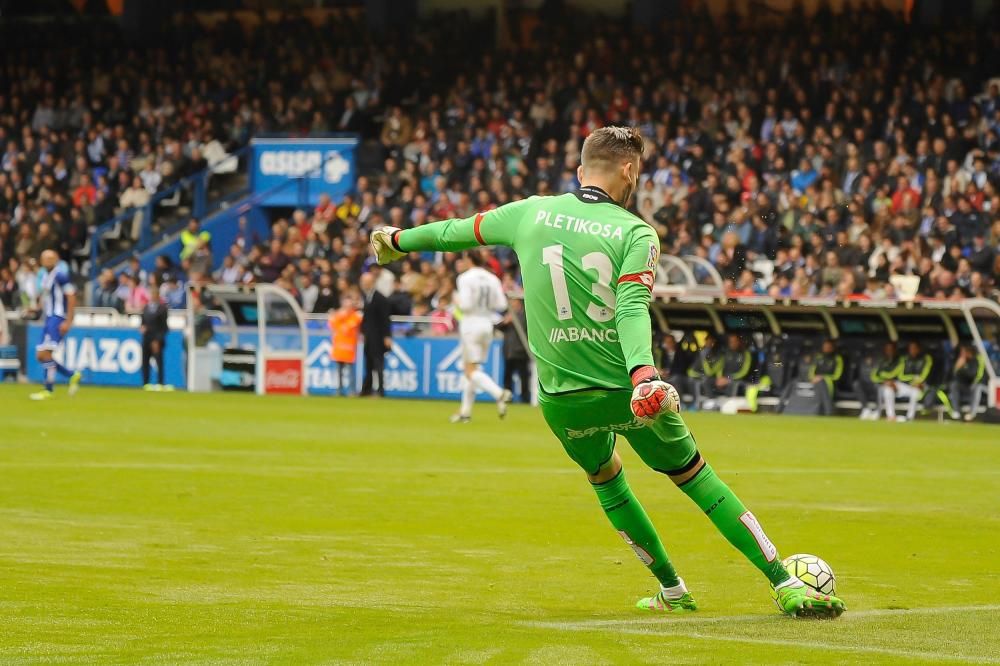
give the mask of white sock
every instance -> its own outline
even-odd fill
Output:
[[[776,591],[782,589],[786,587],[796,588],[804,586],[804,583],[794,575],[787,580],[774,587]]]
[[[500,400],[503,394],[503,389],[488,375],[479,368],[471,374],[472,381],[478,388],[486,391],[495,400]]]
[[[688,592],[683,579],[678,578],[679,582],[678,585],[671,587],[663,587],[661,584],[661,591],[664,597],[673,600],[678,599]]]
[[[460,411],[459,414],[464,417],[471,417],[472,406],[475,398],[476,388],[474,383],[464,376],[462,378],[462,391]]]

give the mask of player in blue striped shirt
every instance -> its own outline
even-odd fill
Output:
[[[65,265],[60,265],[60,258],[54,250],[46,250],[41,255],[41,264],[46,270],[42,285],[44,327],[42,340],[36,347],[36,356],[42,367],[44,375],[44,390],[31,394],[31,400],[44,400],[52,398],[56,373],[69,378],[69,394],[74,395],[78,389],[81,376],[80,372],[72,372],[53,358],[53,353],[71,327],[76,303],[76,289],[71,280]]]

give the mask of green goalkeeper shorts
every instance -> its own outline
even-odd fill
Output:
[[[560,395],[539,394],[539,403],[544,419],[571,458],[589,474],[594,475],[612,458],[617,434],[624,436],[638,456],[651,468],[674,477],[684,473],[697,454],[696,444],[681,416],[672,412],[661,416],[651,425],[644,425],[635,418],[630,409],[631,390],[592,390]]]

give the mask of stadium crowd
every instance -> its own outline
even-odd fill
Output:
[[[377,47],[373,36],[346,19],[318,25],[291,16],[247,30],[233,19],[207,29],[191,21],[175,27],[161,48],[87,48],[94,42],[115,43],[110,27],[88,34],[66,33],[63,50],[5,48],[0,63],[0,299],[33,308],[36,256],[46,248],[68,253],[83,242],[88,228],[208,164],[212,154],[237,148],[259,133],[317,134],[356,131],[381,154],[379,167],[359,176],[353,196],[280,215],[268,240],[240,237],[218,266],[194,220],[180,257],[163,257],[154,272],[103,273],[94,301],[138,312],[155,281],[165,299],[186,280],[280,282],[313,311],[326,312],[370,270],[398,314],[446,314],[453,285],[451,257],[416,256],[389,270],[373,267],[366,233],[383,223],[404,227],[481,212],[526,196],[572,191],[582,140],[605,123],[639,125],[647,139],[645,164],[633,210],[658,231],[664,253],[700,255],[716,266],[730,293],[863,299],[892,296],[891,275],[916,275],[921,298],[957,298],[995,294],[1000,282],[1000,86],[988,76],[1000,33],[983,25],[956,25],[927,34],[879,9],[815,16],[806,32],[798,15],[748,31],[732,17],[720,23],[698,12],[654,29],[636,30],[617,20],[579,15],[520,34],[513,24],[513,47],[496,52],[481,36],[492,32],[462,15],[430,21]],[[497,248],[489,264],[513,288],[519,277],[513,253]]]

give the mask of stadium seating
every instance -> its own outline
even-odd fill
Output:
[[[275,39],[305,51],[331,42],[371,50],[372,38],[349,14],[329,13],[311,21],[289,16],[267,23],[228,21],[183,26],[217,51],[242,55],[225,60],[236,78],[251,82],[232,89],[210,75],[212,64],[190,48],[178,50],[174,85],[207,74],[207,96],[124,96],[83,89],[102,105],[103,113],[82,115],[68,93],[81,79],[73,69],[57,83],[54,102],[25,82],[10,82],[31,113],[3,122],[12,146],[3,173],[23,173],[11,196],[0,201],[0,216],[25,221],[36,235],[43,221],[56,225],[57,246],[82,263],[89,255],[87,227],[109,221],[132,176],[140,176],[152,197],[213,162],[213,173],[236,170],[237,161],[223,158],[256,134],[275,131],[305,133],[345,130],[363,133],[365,163],[353,203],[333,202],[340,224],[332,231],[309,210],[299,224],[304,241],[314,229],[313,270],[353,282],[364,265],[364,234],[372,225],[395,219],[406,225],[485,209],[536,191],[558,192],[573,186],[579,141],[598,123],[637,122],[647,134],[650,152],[634,210],[660,230],[666,252],[704,256],[719,268],[726,289],[735,292],[873,298],[893,293],[892,283],[916,282],[921,297],[988,295],[998,279],[988,260],[998,244],[997,159],[1000,91],[981,68],[967,71],[961,80],[928,79],[926,72],[951,72],[953,55],[921,40],[917,31],[901,31],[913,57],[892,77],[860,116],[843,99],[872,86],[861,63],[879,50],[877,35],[899,26],[899,18],[881,10],[861,9],[837,17],[812,47],[832,54],[844,39],[859,39],[859,52],[838,55],[837,77],[818,90],[803,85],[792,62],[792,77],[778,78],[762,63],[767,49],[738,32],[728,37],[722,50],[662,52],[649,40],[630,41],[622,58],[610,63],[605,81],[588,81],[567,47],[546,54],[526,35],[511,35],[522,43],[514,61],[541,59],[552,74],[515,82],[505,70],[479,70],[480,55],[493,48],[490,40],[471,41],[468,34],[492,34],[488,25],[468,26],[468,17],[418,26],[433,36],[440,60],[462,48],[464,58],[411,78],[388,63],[389,94],[381,95],[339,51],[322,52],[354,77],[350,88],[331,73],[286,71],[280,106],[268,109],[262,85],[239,73],[254,67]],[[573,44],[585,45],[622,34],[625,24],[580,15]],[[52,191],[30,185],[36,167],[50,171],[34,145],[57,146],[67,158]],[[49,240],[17,241],[12,226],[0,228],[0,259],[21,261]],[[902,108],[878,101],[902,82],[910,94],[928,99],[941,126],[931,124],[927,108]],[[945,256],[921,267],[937,235],[976,263],[972,274]],[[668,24],[649,35],[692,42],[726,28],[697,19],[683,36]],[[986,48],[989,36],[959,23],[946,35],[972,49]],[[754,87],[719,64],[734,53],[746,54],[747,72],[759,81]],[[138,81],[161,51],[153,44],[124,73]],[[121,222],[108,228],[103,239],[128,248],[132,240]],[[286,104],[297,109],[303,97],[318,100],[317,115],[277,112]],[[793,49],[798,37],[793,18],[773,34]],[[333,86],[333,95],[317,97],[309,90],[318,75]],[[245,280],[274,279],[250,259]],[[497,176],[490,161],[502,156],[516,175]],[[414,35],[399,44],[404,53],[415,54],[425,47]],[[848,264],[825,270],[826,250],[834,250]],[[117,28],[100,22],[93,34],[113,41]],[[298,265],[294,242],[282,230],[283,251]],[[84,52],[93,36],[82,36],[65,48]],[[986,254],[972,246],[977,230],[986,234]],[[331,252],[351,258],[346,268],[325,259]],[[26,34],[9,34],[7,43],[28,47]],[[152,131],[152,119],[166,116],[168,131]],[[486,96],[462,83],[478,75]],[[645,74],[625,67],[637,57],[647,64]],[[115,125],[130,116],[139,120],[122,133]],[[442,38],[464,28],[475,28],[456,41]],[[504,268],[516,280],[517,266],[503,256]],[[42,22],[30,38],[41,42],[47,27]],[[105,203],[92,201],[89,188],[105,193]],[[157,205],[177,204],[176,188]],[[697,65],[723,74],[707,79]],[[30,193],[26,203],[18,204],[18,188]],[[296,290],[303,277],[296,271],[289,281]],[[885,254],[889,271],[874,267]],[[518,95],[502,95],[514,83]],[[177,228],[163,219],[165,232]],[[223,259],[212,256],[211,270]]]

